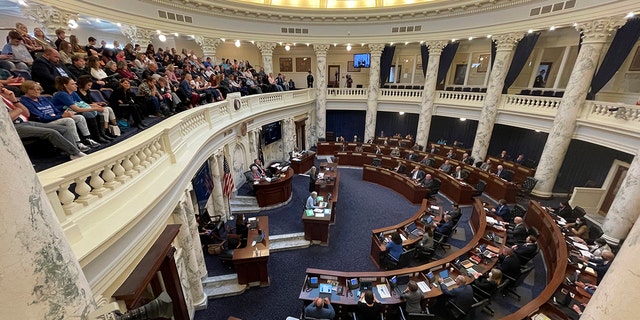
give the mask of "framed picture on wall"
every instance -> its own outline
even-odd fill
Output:
[[[309,57],[297,57],[296,60],[296,72],[306,72],[311,71],[311,58]]]
[[[487,72],[491,59],[491,55],[489,54],[481,54],[479,57],[478,65],[477,68],[477,72],[482,73],[483,73]]]
[[[293,59],[291,58],[279,58],[279,68],[280,72],[293,72]]]
[[[348,61],[347,66],[347,72],[360,72],[361,68],[358,68],[354,67],[354,61]]]
[[[629,71],[640,71],[640,47],[637,47],[635,54],[631,62],[629,69]]]
[[[539,65],[534,82],[533,87],[537,87],[542,88],[546,87],[546,83],[549,76],[552,64],[551,62],[543,62]]]

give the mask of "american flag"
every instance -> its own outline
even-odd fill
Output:
[[[223,156],[223,163],[224,171],[223,182],[224,186],[223,193],[226,196],[230,199],[232,195],[233,191],[235,187],[232,175],[231,175],[229,166],[227,161],[226,156]]]

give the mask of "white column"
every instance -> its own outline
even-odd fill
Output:
[[[616,319],[637,319],[640,309],[640,304],[635,303],[640,297],[640,290],[636,290],[640,285],[640,264],[638,264],[638,252],[640,248],[640,223],[630,224],[625,221],[625,226],[633,226],[627,236],[625,241],[606,274],[589,302],[580,319],[585,320]],[[638,165],[636,163],[631,182],[628,175],[624,183],[630,190],[640,191]],[[637,199],[637,192],[634,200],[625,197],[632,194],[626,194],[622,201],[629,201],[628,204],[632,206],[626,208],[629,212],[633,211],[637,214],[640,210]],[[636,155],[634,162],[639,162]]]
[[[71,19],[78,21],[78,14],[71,12],[39,5],[33,5],[28,7],[21,7],[24,13],[42,25],[45,33],[48,38],[55,42],[57,38],[54,30],[60,29],[65,30],[69,37],[69,32],[68,21]]]
[[[563,73],[571,50],[571,46],[566,46],[563,51],[563,55],[557,74],[553,87],[553,89],[557,89],[559,86],[562,76]]]
[[[229,213],[225,204],[227,203],[226,199],[223,194],[222,165],[222,155],[221,150],[216,152],[213,156],[209,158],[211,171],[212,175],[212,179],[214,182],[214,187],[212,191],[212,196],[214,211],[211,215],[218,215],[222,217],[222,219],[226,221],[228,219]]]
[[[134,44],[139,44],[144,47],[145,47],[152,42],[152,37],[155,36],[156,32],[155,30],[139,27],[132,25],[122,25],[120,28],[121,32]]]
[[[610,18],[579,23],[576,27],[583,30],[583,42],[571,75],[546,142],[535,175],[538,181],[532,194],[541,197],[551,197],[553,187],[576,127],[577,115],[584,104],[591,81],[599,61],[603,46],[609,35],[621,22],[617,19]]]
[[[81,267],[59,223],[54,211],[6,111],[0,111],[0,158],[2,162],[0,169],[0,195],[3,208],[8,209],[0,211],[0,241],[3,247],[0,262],[0,283],[2,283],[2,318],[9,319],[85,319],[96,307],[92,292]],[[4,109],[4,103],[0,103],[0,108]]]
[[[470,72],[471,70],[473,53],[471,51],[469,54],[468,52],[467,67],[465,73],[464,84],[465,86],[468,85],[469,78]]]
[[[477,161],[485,158],[488,148],[497,114],[498,104],[501,97],[505,79],[511,63],[513,49],[517,43],[522,37],[522,33],[511,33],[507,34],[494,35],[492,39],[497,45],[496,55],[491,72],[488,86],[473,145],[472,155]]]
[[[370,44],[368,45],[371,55],[369,74],[369,80],[365,126],[364,142],[375,137],[376,120],[377,112],[378,98],[380,87],[380,69],[381,55],[385,46],[384,44]]]
[[[184,270],[181,282],[185,296],[188,292],[192,304],[189,309],[190,313],[195,309],[195,306],[206,306],[207,302],[207,297],[204,292],[202,278],[207,276],[205,266],[205,273],[203,276],[200,265],[204,265],[204,257],[194,212],[188,210],[183,200],[179,202],[173,213],[175,221],[181,225],[179,232],[176,239],[182,251],[180,256],[183,261]]]
[[[256,44],[260,51],[262,56],[262,62],[264,70],[267,75],[271,73],[273,73],[273,51],[276,45],[276,43],[266,42],[257,42]]]
[[[627,238],[627,234],[637,220],[640,215],[640,150],[638,150],[629,168],[620,188],[617,193],[605,218],[603,225],[604,236],[609,242],[616,243],[623,239]]]
[[[314,145],[318,140],[320,138],[326,138],[326,107],[327,83],[327,63],[326,58],[330,45],[326,44],[314,44],[313,47],[316,54],[316,66],[315,85],[317,89],[316,106],[315,110],[316,114],[316,123],[315,130],[310,131],[314,138]]]
[[[200,46],[203,52],[204,57],[211,57],[212,61],[216,61],[215,59],[217,46],[222,41],[218,38],[214,38],[202,36],[196,36],[194,39],[196,43]]]
[[[289,160],[289,152],[293,151],[296,145],[296,140],[295,123],[292,117],[288,117],[283,120],[283,149],[283,159]]]
[[[437,78],[441,53],[443,49],[447,45],[447,41],[430,41],[425,43],[429,50],[429,55],[427,68],[427,72],[425,76],[424,87],[422,94],[421,107],[416,136],[416,143],[421,146],[426,147],[428,142],[428,137],[436,92]]]

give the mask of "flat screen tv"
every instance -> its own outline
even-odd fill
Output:
[[[281,122],[277,121],[279,122],[274,122],[263,126],[262,128],[262,132],[264,140],[264,145],[268,145],[281,139]]]
[[[357,53],[359,54],[354,54],[354,68],[369,68],[370,66],[370,54],[368,53]]]

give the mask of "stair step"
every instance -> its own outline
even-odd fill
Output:
[[[227,274],[229,275],[224,275],[212,277],[208,277],[203,281],[204,291],[208,298],[211,299],[233,296],[242,294],[246,289],[248,285],[241,285],[237,283],[237,274]]]
[[[299,233],[295,233],[278,235],[274,235],[269,237],[270,245],[270,251],[276,252],[281,251],[298,249],[309,248],[310,242],[304,239],[304,232]]]

